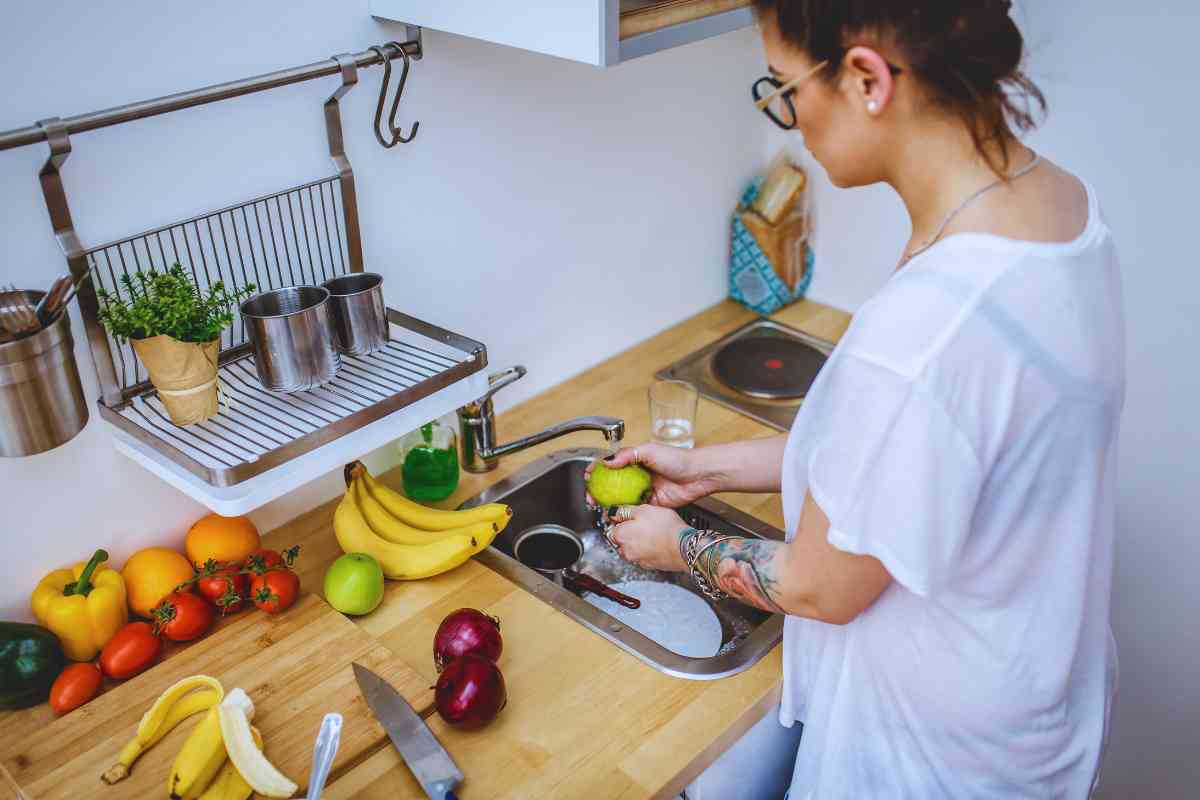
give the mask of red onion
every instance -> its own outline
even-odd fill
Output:
[[[480,656],[494,662],[498,661],[502,651],[502,639],[500,633],[500,621],[476,609],[464,608],[453,612],[443,619],[435,635],[433,648],[435,667],[440,674],[449,661],[456,657],[471,654]]]
[[[507,704],[507,696],[503,676],[499,668],[492,661],[477,655],[466,655],[450,660],[439,675],[435,688],[435,702],[438,713],[448,724],[467,729],[479,728],[490,722]]]

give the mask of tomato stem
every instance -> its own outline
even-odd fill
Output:
[[[283,564],[267,565],[264,558],[259,555],[250,556],[239,568],[232,572],[227,574],[228,578],[239,575],[261,575],[274,571],[284,571],[290,569],[299,555],[300,545],[294,545],[282,551]],[[180,591],[195,584],[200,580],[209,577],[213,577],[219,570],[235,566],[239,562],[218,562],[214,559],[208,559],[200,569],[190,578],[176,585],[172,591]],[[232,586],[231,579],[226,581]]]
[[[177,610],[175,604],[168,601],[162,603],[151,611],[155,621],[154,631],[155,635],[160,634],[167,624],[174,620],[177,615]]]
[[[266,603],[280,600],[279,595],[272,591],[269,586],[263,585],[258,591],[254,598],[255,602],[262,603]]]

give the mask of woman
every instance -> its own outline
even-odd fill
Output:
[[[895,273],[861,309],[810,391],[789,436],[684,451],[651,444],[619,451],[609,466],[640,462],[655,474],[648,504],[616,509],[612,539],[626,559],[646,567],[690,572],[700,588],[785,615],[783,722],[806,725],[793,773],[792,798],[1086,797],[1097,779],[1115,683],[1116,654],[1109,627],[1117,432],[1124,391],[1121,289],[1113,241],[1088,186],[1021,143],[1012,130],[1031,127],[1030,106],[1043,98],[1020,71],[1023,42],[1006,1],[756,0],[771,76],[754,84],[760,108],[783,128],[795,129],[838,187],[887,183],[902,196],[913,230]],[[690,529],[672,509],[718,491],[783,492],[788,543],[724,537]]]

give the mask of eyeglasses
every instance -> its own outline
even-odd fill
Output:
[[[782,129],[790,130],[796,127],[796,116],[792,98],[796,88],[828,65],[829,61],[822,61],[806,73],[785,83],[770,75],[759,78],[752,86],[752,94],[757,108]]]
[[[770,75],[759,78],[752,86],[752,94],[756,107],[781,129],[791,130],[796,127],[796,114],[792,99],[796,89],[804,82],[832,63],[827,60],[821,62],[805,73],[785,83]],[[894,75],[900,75],[904,70],[888,62],[889,71]]]

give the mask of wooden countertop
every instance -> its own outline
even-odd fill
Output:
[[[353,621],[431,684],[436,679],[431,650],[434,631],[447,612],[473,606],[501,618],[505,649],[500,662],[507,684],[509,705],[492,725],[471,733],[450,728],[426,706],[428,724],[466,774],[460,798],[673,798],[778,701],[781,685],[780,647],[742,674],[718,681],[693,681],[665,676],[480,564],[472,560],[448,574],[417,582],[389,582],[381,608]],[[504,441],[534,432],[565,418],[594,414],[621,416],[627,423],[627,444],[649,439],[646,391],[656,371],[755,318],[753,313],[727,300],[499,415],[498,428]],[[335,775],[323,796],[333,800],[426,797],[388,740]],[[310,511],[265,536],[266,546],[302,545],[298,568],[304,589],[319,594],[325,569],[340,553],[331,529],[335,501]],[[496,471],[483,476],[464,474],[457,492],[441,506],[452,507],[537,458],[561,448],[600,444],[598,434],[580,432],[504,458]],[[775,431],[701,398],[697,419],[697,446],[774,435]],[[775,319],[826,339],[837,340],[850,322],[847,313],[803,301],[776,314]],[[727,494],[720,498],[778,528],[784,525],[778,496]],[[51,713],[44,706],[7,716],[5,726],[21,718],[37,723]],[[0,767],[0,796],[22,795]],[[397,474],[381,476],[386,483],[398,485]]]

